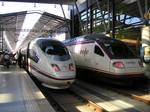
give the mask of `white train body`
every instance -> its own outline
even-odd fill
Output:
[[[28,68],[27,66],[28,71],[40,81],[41,81],[44,86],[56,89],[65,89],[70,87],[71,85],[75,80],[76,73],[75,64],[73,59],[66,47],[60,42],[53,39],[39,38],[30,42],[30,43],[28,46],[27,57],[27,62]]]
[[[99,74],[99,76],[111,77],[116,78],[124,78],[143,77],[144,75],[145,69],[141,60],[141,59],[134,55],[130,48],[128,47],[122,42],[118,40],[113,39],[100,34],[97,34],[93,35],[87,35],[83,36],[68,40],[67,39],[64,43],[73,55],[75,62],[78,68],[86,69],[98,72]]]

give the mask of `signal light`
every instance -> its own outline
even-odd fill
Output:
[[[60,69],[57,64],[51,64],[52,67],[55,72],[59,72],[60,70]]]
[[[70,72],[71,71],[75,71],[75,69],[72,62],[71,64],[70,62],[69,67]]]
[[[114,67],[120,69],[124,68],[124,66],[123,62],[114,62],[113,65]]]

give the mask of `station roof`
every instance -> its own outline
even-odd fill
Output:
[[[55,15],[44,12],[37,11],[33,12],[29,12],[25,11],[23,12],[19,12],[15,13],[7,14],[0,15],[0,24],[3,23],[3,28],[7,31],[5,31],[9,41],[12,47],[12,49],[15,49],[16,43],[21,40],[18,40],[20,30],[21,30],[23,24],[26,14],[36,13],[41,15],[40,19],[39,20],[32,29],[32,31],[30,31],[26,39],[28,41],[23,42],[23,44],[27,43],[31,39],[37,36],[40,36],[48,34],[52,32],[56,29],[64,25],[65,23],[65,19]],[[116,8],[116,13],[121,14],[121,13],[124,14],[130,15],[131,17],[135,17],[142,18],[142,17],[146,11],[146,6],[145,1],[147,1],[147,8],[149,8],[150,4],[150,0],[139,0],[139,3],[138,0],[115,0]],[[62,4],[73,4],[74,1],[78,1],[76,0],[0,0],[5,2],[9,1],[14,2],[26,2],[37,3]],[[100,5],[102,9],[103,10],[107,10],[106,4],[105,5],[106,0],[100,0]],[[25,31],[29,29],[22,29],[23,30],[25,30],[21,32],[27,32]],[[14,32],[15,29],[15,34]],[[141,7],[141,11],[140,9]]]
[[[4,14],[0,15],[0,24],[3,26],[4,36],[6,36],[11,46],[12,50],[15,50],[18,43],[22,41],[22,46],[26,45],[29,41],[36,37],[44,36],[48,36],[49,35],[57,29],[62,28],[60,27],[65,26],[66,22],[65,22],[66,20],[62,17],[51,14],[46,12],[36,11],[22,11],[24,12],[19,12],[7,14]],[[22,29],[22,28],[26,15],[28,15],[29,14],[36,14],[40,15],[40,17],[32,29]],[[27,37],[23,38],[20,39],[19,34],[20,36],[20,32],[23,32],[28,33]],[[22,36],[24,36],[23,34]]]
[[[24,2],[37,3],[43,3],[56,4],[72,4],[74,0],[2,0],[0,1],[3,1],[7,2],[5,1],[18,2]]]
[[[125,13],[131,16],[136,17],[141,17],[143,13],[143,16],[150,8],[150,0],[115,0],[116,8],[116,12],[119,13]]]

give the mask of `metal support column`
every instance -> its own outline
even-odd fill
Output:
[[[3,52],[3,25],[0,25],[0,47],[1,45],[0,49],[1,47],[0,51]]]
[[[96,0],[99,11],[100,10],[102,18],[102,20],[104,27],[106,33],[107,29],[104,16],[102,10],[100,6],[100,4],[99,0]]]
[[[148,0],[145,0],[145,12],[146,16],[147,14],[150,10],[150,7],[148,10]],[[145,18],[145,22],[144,20],[145,24],[146,25],[148,26],[149,25],[149,21],[148,18]]]
[[[92,9],[93,7],[91,5],[90,10],[90,34],[93,33],[93,10]]]
[[[74,26],[75,21],[74,16],[74,5],[72,5],[71,16],[71,22],[70,27],[71,25],[71,37],[74,37],[75,33],[74,29],[75,25]]]
[[[82,23],[81,20],[80,14],[76,1],[74,1],[75,6],[77,11],[78,18],[81,28],[81,29],[84,33],[84,28]]]
[[[137,0],[137,3],[140,14],[141,17],[144,18],[144,14],[143,14],[141,5],[140,0]]]
[[[145,14],[148,10],[148,0],[145,0]]]
[[[107,28],[107,33],[110,33],[110,12],[111,14],[110,9],[110,0],[108,0],[107,3],[108,16],[108,22],[109,20]]]
[[[141,0],[137,0],[138,10],[139,8],[140,15],[143,20],[145,25],[148,25],[148,20],[144,18],[144,13],[142,11],[142,7],[140,1]],[[145,0],[145,10],[147,10],[147,6],[148,4],[147,0]],[[147,4],[146,5],[146,3],[147,3]]]
[[[71,36],[70,31],[70,27],[68,25],[67,19],[63,8],[62,4],[60,4],[63,14],[63,15],[65,19],[66,24],[69,32],[69,36]]]
[[[2,25],[0,25],[0,51],[2,51]]]
[[[111,0],[112,4],[112,37],[115,38],[115,26],[116,20],[115,7],[115,0]]]
[[[89,19],[88,14],[88,9],[89,11],[88,7],[89,9],[88,4],[88,0],[86,0],[86,19],[87,17],[86,24],[86,33],[88,34],[89,33],[88,30]]]

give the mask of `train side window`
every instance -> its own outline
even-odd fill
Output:
[[[94,54],[95,53],[101,56],[104,56],[104,54],[100,48],[96,45],[94,50]]]

